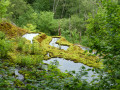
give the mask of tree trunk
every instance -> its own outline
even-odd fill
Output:
[[[58,34],[60,37],[61,35],[61,30],[60,25],[59,23]]]
[[[56,5],[54,9],[54,13],[55,15],[56,11],[58,4],[60,0],[58,0]]]
[[[66,4],[66,0],[65,1],[65,3],[63,3],[62,14],[61,12],[61,17],[62,19],[63,15],[65,8]]]
[[[80,11],[81,13],[80,6],[80,0],[79,1],[79,18],[80,16]]]
[[[54,0],[53,7],[53,14],[55,11],[55,0]]]
[[[79,33],[79,43],[81,43],[81,30]]]
[[[72,38],[71,28],[71,24],[70,15],[69,16],[69,28],[70,34],[70,38]]]

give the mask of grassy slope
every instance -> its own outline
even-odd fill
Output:
[[[47,36],[45,33],[39,32],[40,34],[34,38],[33,43],[32,45],[28,40],[22,40],[22,39],[18,41],[22,41],[20,42],[18,42],[17,37],[21,36],[27,33],[31,33],[30,31],[23,29],[20,28],[8,23],[1,23],[0,26],[0,30],[4,32],[8,38],[13,38],[13,44],[12,48],[13,48],[11,52],[9,52],[9,58],[13,61],[21,64],[22,62],[23,61],[17,59],[22,57],[29,58],[35,58],[37,56],[41,58],[40,60],[44,59],[48,60],[49,58],[56,57],[64,58],[70,60],[71,60],[77,63],[78,62],[80,62],[89,66],[96,67],[98,68],[101,67],[102,63],[100,62],[96,62],[100,59],[98,57],[94,56],[89,53],[84,53],[84,52],[80,47],[76,46],[71,43],[69,43],[64,37],[56,36],[52,36],[55,37],[60,37],[60,39],[56,42],[59,44],[63,45],[67,45],[69,46],[68,50],[62,50],[55,47],[50,46],[49,44],[52,39],[52,37],[51,36]],[[47,56],[48,51],[50,53],[50,57]],[[21,42],[23,45],[22,47]],[[30,48],[34,47],[33,48],[33,49]],[[36,62],[35,60],[34,64]]]

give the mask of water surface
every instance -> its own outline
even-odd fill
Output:
[[[50,62],[53,62],[55,60],[59,62],[59,64],[58,68],[63,72],[67,71],[65,70],[69,71],[73,71],[73,70],[77,73],[79,73],[80,69],[78,69],[82,66],[83,66],[87,69],[92,69],[92,67],[90,67],[81,63],[74,63],[73,61],[62,59],[64,58],[52,58],[48,60],[47,61],[43,60],[44,63],[50,64]],[[70,48],[68,46],[60,45],[56,44],[57,40],[61,39],[59,38],[52,38],[52,40],[49,45],[56,47],[60,49],[68,50],[66,49]],[[90,70],[89,72],[88,70],[88,77],[83,76],[82,79],[87,79],[88,82],[92,81],[93,79],[94,78],[98,77],[96,76],[98,75],[94,73],[96,72],[94,72]],[[38,36],[36,35],[40,35],[38,33],[34,33],[32,34],[26,34],[22,37],[24,37],[29,40],[31,41],[32,44],[33,37]],[[18,74],[18,79],[20,79],[20,80],[24,78],[25,77],[21,77],[23,76],[19,74],[17,68],[15,72],[16,74],[17,76]],[[90,50],[88,48],[80,47],[84,50]],[[48,58],[49,57],[49,53],[47,53]],[[93,75],[95,75],[95,77],[91,77]]]
[[[56,47],[60,49],[62,49],[66,50],[70,47],[62,45],[59,45],[56,43],[58,39],[59,40],[61,38],[52,38],[52,40],[49,45]]]
[[[81,63],[74,63],[73,61],[62,59],[64,58],[52,58],[48,60],[46,61],[47,60],[43,60],[44,63],[51,64],[49,63],[54,62],[54,60],[58,61],[59,62],[59,66],[58,67],[62,72],[66,72],[66,70],[69,71],[76,71],[74,72],[79,73],[80,69],[80,67],[84,66],[86,69],[92,69],[92,67],[90,67]],[[88,82],[90,82],[95,78],[97,78],[97,76],[99,74],[95,74],[95,72],[91,70],[86,72],[88,72],[88,77],[83,76],[82,79],[87,79]],[[91,76],[95,75],[95,77],[91,77]],[[74,76],[77,74],[73,74]]]
[[[33,38],[38,35],[40,34],[38,33],[29,33],[31,34],[27,34],[23,35],[24,39],[25,37],[26,39],[31,41],[31,44],[33,39]]]

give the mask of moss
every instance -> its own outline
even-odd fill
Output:
[[[35,37],[34,37],[33,41],[37,40],[38,42],[42,42],[42,40],[43,40],[48,37],[47,36],[45,33],[40,33],[40,34]]]
[[[51,58],[52,57],[48,57],[46,54],[44,57],[44,60],[47,60]]]
[[[73,45],[73,44],[67,41],[64,37],[60,37],[60,38],[56,43],[60,45],[65,45],[69,46]]]
[[[16,63],[20,65],[25,66],[35,65],[41,63],[42,59],[43,61],[43,55],[47,52],[43,52],[45,51],[40,47],[40,43],[36,40],[34,40],[33,44],[29,43],[31,42],[29,41],[24,38],[17,38],[15,39],[16,38],[12,39],[13,46],[12,44],[12,46],[13,50],[8,53],[9,60],[14,63]],[[21,51],[19,48],[18,50],[18,46],[20,48],[21,46]],[[22,42],[20,42],[18,41],[22,40]],[[18,44],[20,43],[20,45]],[[21,44],[22,43],[22,46]]]
[[[65,50],[61,50],[55,47],[49,45],[49,44],[52,40],[52,37],[48,36],[45,36],[47,37],[38,43],[40,43],[42,48],[44,48],[44,52],[45,50],[46,52],[45,56],[47,53],[48,52],[50,53],[50,57],[49,58],[46,56],[44,58],[45,60],[48,59],[57,57],[62,58],[69,60],[71,60],[77,63],[79,62],[87,65],[90,66],[98,68],[100,68],[102,64],[100,63],[102,62],[97,62],[97,59],[100,59],[96,56],[89,55],[91,54],[87,52],[88,53],[83,52],[85,51],[83,50],[78,46],[76,46],[72,44],[67,41],[66,40],[64,37],[58,36],[52,36],[57,38],[60,37],[60,38],[57,42],[58,44],[70,46],[69,47],[65,52]]]
[[[16,26],[6,22],[2,22],[1,24],[0,22],[0,31],[3,31],[6,35],[8,38],[13,38],[24,35],[24,34],[30,32],[28,30],[22,29]]]
[[[89,66],[96,67],[98,68],[102,66],[102,62],[97,62],[98,59],[100,59],[96,56],[89,55],[91,54],[89,52],[85,53],[84,50],[83,50],[78,46],[73,45],[73,44],[68,42],[64,37],[60,36],[47,36],[45,33],[39,32],[39,35],[35,36],[33,40],[33,44],[29,43],[31,42],[25,39],[25,41],[22,47],[21,51],[17,49],[19,47],[18,43],[18,39],[17,38],[11,39],[13,42],[12,48],[13,48],[11,52],[8,53],[9,58],[12,62],[22,64],[21,61],[18,56],[25,57],[29,55],[28,60],[37,60],[37,58],[40,57],[40,60],[44,59],[46,60],[51,58],[54,57],[65,58],[63,59],[71,60],[78,63],[79,62],[85,64]],[[0,30],[4,32],[5,32],[6,35],[11,38],[14,37],[22,36],[23,34],[28,33],[32,33],[28,31],[17,27],[11,24],[7,23],[6,24],[5,22],[0,24]],[[60,44],[61,45],[66,45],[70,47],[66,50],[62,50],[58,48],[51,46],[49,44],[52,40],[53,37],[60,38],[56,43]],[[47,56],[47,54],[49,51],[50,57]],[[27,61],[26,64],[28,63]],[[39,61],[35,61],[37,62]],[[35,65],[35,62],[34,63]]]
[[[8,53],[8,57],[11,61],[15,62],[12,60],[16,60],[17,58],[16,53],[12,52],[10,52]]]

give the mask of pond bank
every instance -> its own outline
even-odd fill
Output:
[[[79,68],[83,66],[87,69],[93,69],[93,68],[88,66],[81,63],[74,63],[74,62],[67,59],[68,60],[66,60],[62,58],[56,57],[58,58],[52,58],[51,56],[51,52],[50,54],[48,53],[47,52],[47,56],[51,58],[46,61],[47,60],[43,60],[44,63],[51,64],[49,63],[54,61],[54,60],[58,61],[60,65],[57,67],[63,72],[67,71],[65,70],[69,71],[73,71],[73,69],[76,73],[74,75],[77,73],[79,73]],[[51,43],[50,41],[49,45],[55,47],[59,50],[64,49],[62,51],[66,50],[70,47],[69,46],[59,45],[56,43],[60,38],[56,37],[57,38],[52,38]],[[97,78],[97,75],[99,75],[94,73],[96,72],[92,72],[91,70],[89,71],[88,72],[88,77],[84,77],[86,76],[82,77],[82,79],[86,79],[89,83],[90,82],[94,79],[92,78]],[[94,77],[91,76],[95,75],[94,76]],[[31,35],[30,33],[29,35]]]
[[[47,34],[42,33],[40,34],[33,38],[33,42],[38,42],[40,43],[40,47],[43,48],[44,52],[44,59],[47,60],[51,58],[57,58],[55,57],[63,58],[67,60],[69,60],[73,61],[77,63],[82,63],[88,66],[92,67],[101,68],[102,66],[102,62],[96,62],[99,61],[99,57],[96,56],[92,54],[87,52],[86,54],[83,49],[78,46],[76,46],[70,43],[64,38],[60,36],[56,36],[55,38],[55,36],[51,37],[46,35]],[[49,58],[47,54],[49,53]],[[55,42],[50,42],[53,41]],[[66,50],[63,50],[64,49]]]

